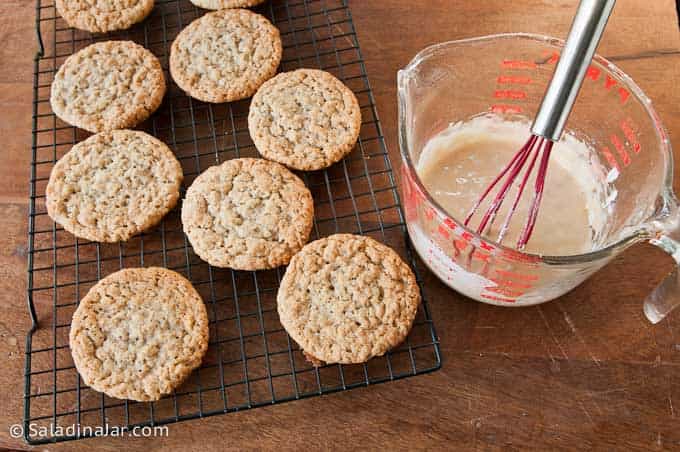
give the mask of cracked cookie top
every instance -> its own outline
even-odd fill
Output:
[[[244,9],[223,9],[205,15],[195,20],[180,32],[171,47],[170,62],[170,70],[172,77],[179,87],[192,97],[202,101],[215,103],[228,102],[250,97],[262,83],[274,75],[281,59],[282,47],[279,31],[265,17]]]
[[[75,236],[98,242],[112,242],[123,241],[157,224],[163,216],[175,206],[180,196],[179,190],[183,177],[181,166],[170,149],[161,141],[141,131],[125,130],[98,133],[76,145],[58,161],[52,169],[46,190],[46,205],[49,216]]]
[[[299,178],[280,164],[262,159],[237,158],[209,168],[198,176],[188,189],[183,203],[181,216],[184,231],[198,256],[212,265],[243,270],[267,269],[287,264],[292,256],[307,242],[313,222],[313,200],[310,192]]]
[[[57,10],[63,19],[72,27],[83,30],[98,33],[127,29],[134,24],[142,21],[150,14],[154,6],[154,0],[56,0],[55,5]]]
[[[309,69],[302,69],[294,71],[282,73],[263,84],[256,93],[251,103],[248,119],[249,132],[259,152],[266,158],[299,170],[317,170],[327,167],[340,160],[352,150],[359,136],[361,124],[361,111],[357,100],[352,91],[334,76],[324,71]]]
[[[368,237],[349,234],[336,234],[308,244],[291,259],[281,283],[277,296],[277,307],[281,323],[289,334],[300,346],[309,360],[316,365],[323,363],[362,363],[375,356],[380,356],[404,340],[412,327],[420,300],[420,293],[413,272],[394,250]]]
[[[203,300],[188,280],[176,272],[161,267],[122,269],[99,281],[80,302],[73,316],[69,337],[69,344],[75,365],[85,384],[112,397],[140,401],[156,401],[180,385],[191,372],[200,365],[208,346],[208,318]]]
[[[52,83],[50,101],[53,111],[59,118],[68,123],[94,133],[102,131],[133,127],[146,119],[160,106],[166,87],[162,68],[160,62],[150,51],[132,41],[106,41],[90,45],[68,57],[59,69]]]

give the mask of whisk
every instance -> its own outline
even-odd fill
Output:
[[[532,135],[499,174],[484,191],[465,219],[465,225],[468,225],[482,203],[502,180],[500,188],[482,217],[477,228],[477,234],[483,234],[490,228],[510,189],[521,176],[513,204],[509,210],[499,231],[497,242],[501,243],[508,230],[510,223],[534,168],[538,161],[538,168],[534,184],[534,194],[530,205],[528,218],[519,236],[516,247],[519,251],[524,249],[533,232],[542,198],[550,155],[554,144],[559,140],[570,112],[616,0],[582,0],[579,5],[563,50],[551,81],[545,93],[531,128]],[[522,177],[522,170],[528,165]]]

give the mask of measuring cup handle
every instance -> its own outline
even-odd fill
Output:
[[[649,321],[655,324],[659,322],[669,314],[672,310],[680,305],[680,207],[676,198],[672,193],[668,193],[664,200],[666,207],[662,219],[655,222],[654,229],[660,231],[649,241],[668,253],[676,261],[676,267],[646,298],[644,304],[644,312]]]

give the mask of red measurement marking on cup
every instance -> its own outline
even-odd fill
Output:
[[[614,155],[607,146],[602,146],[600,150],[609,164],[611,168],[615,168],[620,171],[620,167],[619,164]]]
[[[532,61],[524,60],[503,60],[500,67],[507,69],[532,69],[536,68],[536,63]]]
[[[495,272],[499,275],[504,276],[509,278],[518,279],[526,281],[534,281],[538,280],[538,276],[536,275],[527,274],[523,273],[519,273],[507,270],[499,269],[495,269]]]
[[[517,100],[520,99],[524,99],[527,97],[527,93],[525,91],[515,90],[496,90],[494,93],[494,97],[499,98],[505,98]]]
[[[432,221],[435,215],[435,211],[431,207],[427,207],[429,208],[426,208],[424,213],[425,213],[426,218],[428,221]]]
[[[620,86],[617,89],[618,96],[621,104],[625,104],[630,96],[630,92],[626,89]],[[618,81],[611,76],[612,75],[607,74],[605,78],[605,89],[609,90],[613,87],[618,85]]]
[[[515,101],[523,101],[528,97],[526,91],[521,89],[496,89],[493,93],[493,97],[497,99],[505,99],[510,102]],[[498,85],[527,85],[533,83],[532,77],[508,74],[500,74],[497,78]],[[490,112],[502,114],[518,114],[523,111],[522,106],[509,103],[497,103],[490,106]],[[501,67],[505,69],[536,69],[536,63],[532,61],[523,60],[502,60]]]
[[[540,258],[536,256],[525,254],[521,252],[510,249],[503,249],[498,255],[500,261],[505,263],[514,264],[518,263],[527,264],[535,264],[539,262]]]
[[[457,226],[453,220],[449,218],[445,218],[444,220],[440,222],[437,228],[438,233],[444,240],[449,240],[452,232],[455,232]],[[455,242],[454,245],[455,248]]]
[[[533,80],[529,77],[523,76],[499,75],[497,79],[497,84],[515,84],[522,85],[531,84]]]
[[[605,89],[612,89],[610,88],[617,85],[617,81],[609,75],[606,75],[605,80]]]
[[[492,277],[489,279],[500,286],[514,287],[524,289],[528,289],[534,286],[529,284],[525,281],[514,281],[510,279],[501,279]]]
[[[537,275],[516,272],[511,270],[507,270],[499,268],[494,268],[495,276],[492,276],[488,279],[497,285],[485,287],[481,296],[491,300],[513,303],[517,301],[516,299],[524,294],[533,287],[539,278]],[[498,295],[504,295],[500,298]]]
[[[635,154],[639,154],[641,150],[641,146],[637,138],[635,131],[637,127],[631,118],[625,118],[620,122],[620,127],[626,139],[632,148]]]
[[[504,296],[516,298],[520,296],[524,295],[525,291],[516,291],[509,289],[505,287],[497,286],[488,286],[483,289],[488,292],[499,294]]]
[[[624,104],[628,100],[630,93],[628,90],[618,85],[618,81],[608,74],[605,77],[604,85],[605,89],[609,90],[613,87],[618,86],[617,91],[621,104]],[[585,77],[596,82],[600,77],[603,70],[592,65],[587,69]],[[550,58],[545,63],[553,64],[557,62],[559,58],[559,54],[557,51],[553,51]],[[542,53],[545,56],[550,54],[550,50],[546,50]]]
[[[621,157],[624,167],[627,167],[631,162],[630,156],[626,150],[624,144],[616,134],[612,134],[610,137],[611,142],[615,148],[619,156]]]
[[[447,226],[449,229],[454,230],[458,227],[457,226],[455,222],[450,218],[446,218],[443,220],[443,224]]]
[[[586,76],[585,77],[591,80],[596,81],[598,80],[602,72],[600,69],[590,65],[586,72]]]
[[[483,240],[480,240],[479,245],[480,249],[487,251],[492,251],[496,249],[496,247],[490,243]]]
[[[629,117],[620,120],[619,127],[625,139],[621,139],[616,133],[610,135],[609,140],[617,153],[615,155],[606,144],[599,149],[611,167],[621,170],[616,156],[618,155],[624,167],[629,166],[632,160],[629,150],[638,155],[641,151],[641,145],[639,142],[636,131],[638,128],[634,121]]]
[[[482,251],[476,248],[472,252],[471,256],[472,258],[482,262],[488,262],[491,257],[491,254]]]
[[[460,253],[466,249],[469,243],[463,240],[457,239],[453,239],[452,244],[455,250],[456,250]]]
[[[441,236],[445,239],[449,239],[450,237],[450,233],[448,229],[446,228],[444,224],[439,224],[437,230],[440,236]]]
[[[517,105],[497,104],[495,104],[490,107],[492,112],[497,113],[521,113],[522,111],[522,107]]]

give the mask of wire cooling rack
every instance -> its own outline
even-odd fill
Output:
[[[166,68],[171,42],[181,29],[204,12],[185,0],[157,0],[151,16],[130,30],[99,36],[69,28],[55,11],[54,0],[37,0],[37,25],[40,50],[35,59],[33,133],[30,196],[28,278],[28,303],[33,322],[26,344],[24,433],[28,443],[35,444],[75,439],[96,435],[101,429],[159,425],[340,391],[425,373],[440,368],[439,343],[424,301],[411,334],[402,346],[363,365],[331,365],[315,369],[281,327],[276,311],[275,297],[283,270],[241,272],[211,267],[195,256],[182,231],[178,208],[171,212],[157,228],[121,244],[100,244],[75,238],[51,221],[45,211],[44,194],[49,174],[55,162],[88,134],[58,120],[49,106],[49,92],[54,73],[69,55],[95,41],[130,38],[151,50]],[[205,300],[210,318],[210,345],[202,366],[171,395],[151,404],[113,399],[84,386],[73,364],[68,345],[69,323],[79,300],[99,279],[119,269],[136,266],[162,266],[176,270],[189,278]],[[312,240],[340,231],[369,235],[395,248],[415,267],[415,259],[407,244],[404,222],[390,164],[350,12],[345,0],[271,0],[256,9],[280,28],[284,49],[280,71],[304,67],[320,68],[335,74],[355,92],[362,108],[363,121],[359,143],[348,157],[326,170],[301,174],[316,201]],[[186,188],[202,170],[231,158],[258,155],[247,132],[248,100],[215,106],[190,99],[168,79],[169,90],[160,109],[141,127],[170,145],[183,166]]]

